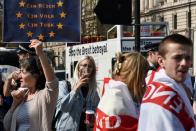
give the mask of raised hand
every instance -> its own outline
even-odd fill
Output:
[[[15,90],[11,92],[12,98],[13,96],[13,102],[14,100],[15,104],[20,104],[25,98],[26,97],[29,90],[27,89],[20,89],[20,88],[17,90]]]
[[[8,77],[8,79],[12,79],[16,81],[17,80],[20,78],[20,70],[19,70],[12,72]]]
[[[36,39],[34,39],[30,40],[31,44],[28,46],[31,48],[35,48],[36,53],[38,56],[42,54],[43,54],[43,49],[42,42]]]
[[[76,91],[80,89],[82,87],[86,85],[88,85],[89,81],[89,77],[86,75],[84,75],[80,77],[78,81],[78,83],[77,81],[75,85],[74,86],[74,90]]]

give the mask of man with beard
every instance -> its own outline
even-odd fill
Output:
[[[153,80],[147,87],[146,92],[143,98],[141,107],[138,127],[138,131],[144,131],[148,130],[153,131],[185,131],[196,130],[196,125],[193,110],[189,98],[190,94],[186,85],[185,86],[185,81],[187,77],[189,68],[191,67],[192,61],[192,45],[193,47],[192,41],[184,36],[178,34],[174,34],[164,38],[160,44],[159,49],[159,54],[158,61],[161,68],[156,74]]]

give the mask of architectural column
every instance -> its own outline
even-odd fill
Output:
[[[149,9],[152,9],[154,5],[154,0],[149,0]]]
[[[149,8],[149,0],[145,0],[145,10],[148,10]]]
[[[144,12],[145,10],[145,0],[140,0],[140,11]]]
[[[132,16],[136,17],[135,16],[135,0],[132,0]]]
[[[160,2],[160,0],[154,0],[154,7],[158,6],[158,5]]]

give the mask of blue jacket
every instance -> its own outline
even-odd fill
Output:
[[[57,130],[58,131],[78,131],[79,129],[80,117],[83,110],[83,107],[82,109],[85,100],[83,97],[82,93],[80,90],[76,92],[72,90],[71,92],[68,92],[66,83],[65,81],[61,81],[60,83],[59,81],[59,94],[57,102],[55,117],[57,117],[56,125],[55,126]],[[96,110],[99,100],[98,94],[97,93],[97,97],[94,102],[92,100],[88,101],[87,100],[87,104],[86,108],[89,109],[96,111]],[[95,103],[97,104],[92,104]]]

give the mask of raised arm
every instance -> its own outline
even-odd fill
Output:
[[[12,89],[11,84],[12,78],[10,79],[11,78],[7,78],[4,84],[3,88],[3,92],[4,96],[11,96],[11,92],[12,90],[11,87]]]
[[[4,96],[11,96],[11,92],[15,89],[16,89],[17,84],[16,81],[20,79],[19,76],[20,70],[19,70],[12,72],[7,78],[4,84],[3,88],[3,92]],[[14,83],[12,83],[13,80]]]
[[[79,93],[79,92],[82,87],[86,84],[89,79],[90,78],[85,77],[87,76],[82,76],[73,86],[73,88],[71,92],[68,92],[68,91],[65,93],[66,95],[60,99],[59,100],[57,103],[58,103],[57,106],[59,106],[61,109],[61,111],[66,112],[70,111],[72,109],[72,105],[77,101],[78,97],[75,96],[80,94]]]
[[[39,40],[33,39],[35,40],[31,40],[31,43],[30,48],[33,48],[31,47],[35,48],[37,56],[39,57],[41,63],[41,67],[42,65],[43,70],[46,80],[47,81],[49,82],[55,79],[55,75],[53,70],[49,63],[47,58],[44,53],[43,49],[42,44]]]

